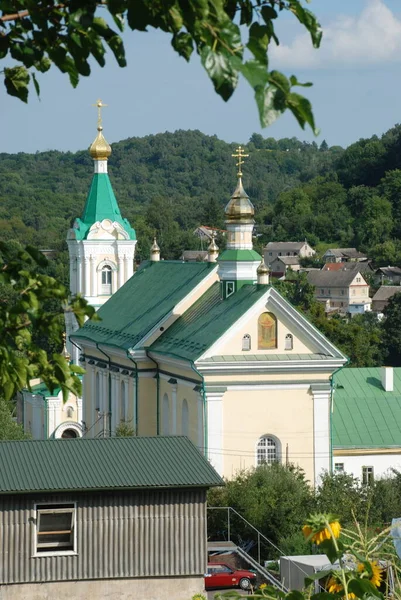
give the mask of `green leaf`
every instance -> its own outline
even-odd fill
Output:
[[[286,600],[305,600],[303,593],[297,590],[292,590],[285,596]]]
[[[29,256],[33,258],[36,263],[40,266],[44,267],[48,266],[48,261],[44,254],[34,246],[28,245],[25,249]]]
[[[250,60],[242,64],[240,60],[238,59],[239,64],[238,69],[243,75],[254,89],[260,86],[264,87],[268,81],[269,77],[265,67],[259,61],[255,60]]]
[[[296,16],[301,24],[303,24],[310,33],[313,45],[317,49],[320,45],[322,37],[322,30],[320,25],[315,16],[312,12],[305,8],[300,4],[299,0],[289,0],[290,5],[290,9]]]
[[[290,93],[287,98],[288,106],[300,125],[304,130],[305,124],[309,124],[311,128],[315,135],[318,135],[319,131],[316,127],[310,101],[306,98],[298,94],[294,93]]]
[[[210,47],[204,46],[201,52],[201,59],[202,63],[213,83],[217,93],[226,101],[230,98],[238,83],[238,72],[234,69],[227,53],[213,51]]]
[[[328,558],[332,564],[335,563],[338,558],[342,555],[342,551],[337,552],[337,551],[334,544],[332,539],[327,539],[323,541],[319,544],[319,549],[323,551],[323,553],[327,555]],[[338,545],[340,544],[337,541]]]
[[[125,67],[127,64],[125,56],[125,51],[123,43],[120,37],[116,34],[111,38],[106,40],[115,57],[117,62],[120,67]]]
[[[247,47],[252,53],[257,60],[263,65],[267,67],[268,61],[267,54],[267,50],[270,39],[268,29],[266,25],[261,25],[256,22],[251,25],[249,32],[249,39]]]
[[[365,598],[365,595],[377,597],[382,599],[383,595],[369,580],[365,579],[359,579],[353,578],[348,583],[348,588],[349,592],[354,593],[357,597],[361,598]]]
[[[344,600],[344,596],[340,594],[335,593],[331,593],[324,591],[326,592],[321,592],[314,594],[311,596],[310,600],[332,600],[337,598],[341,598],[341,600]]]
[[[296,76],[292,75],[290,77],[290,82],[292,86],[309,87],[310,87],[314,84],[310,82],[303,83],[299,82]]]
[[[18,98],[24,102],[27,102],[28,96],[28,85],[30,80],[30,76],[27,69],[23,66],[16,66],[18,67],[6,68],[4,70],[5,77],[4,82],[5,86],[9,95],[14,96]]]
[[[259,112],[260,123],[262,127],[266,127],[272,124],[285,110],[285,97],[281,91],[274,87],[269,85],[264,88],[257,88],[255,91],[255,98]]]
[[[193,51],[193,45],[192,36],[188,33],[182,32],[173,35],[172,42],[171,42],[174,49],[183,57],[184,57],[188,62]]]
[[[306,577],[305,578],[305,585],[307,586],[311,585],[315,581],[326,577],[332,573],[332,569],[328,569],[330,570],[319,571]]]

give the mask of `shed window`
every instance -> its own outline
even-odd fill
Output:
[[[74,504],[54,505],[48,504],[36,505],[36,554],[52,553],[67,553],[75,551],[75,534],[74,536],[75,525],[76,509]]]
[[[265,464],[271,464],[275,462],[279,459],[279,452],[278,443],[273,437],[267,436],[263,436],[259,441],[257,445],[257,465],[259,466]]]
[[[242,342],[242,349],[243,351],[247,351],[251,350],[251,337],[249,334],[245,334],[243,337]]]

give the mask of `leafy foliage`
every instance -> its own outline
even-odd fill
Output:
[[[68,75],[72,86],[76,88],[80,76],[90,76],[90,59],[94,58],[102,68],[105,64],[106,48],[110,49],[120,67],[127,66],[121,34],[126,22],[131,30],[145,31],[150,27],[159,29],[170,36],[173,49],[188,62],[195,49],[216,91],[226,101],[232,96],[241,73],[253,90],[262,126],[267,126],[286,110],[291,111],[302,128],[307,125],[316,130],[310,102],[303,96],[293,91],[294,87],[312,85],[299,83],[295,75],[289,78],[277,71],[269,71],[268,51],[271,41],[279,43],[275,30],[275,22],[283,11],[292,14],[309,33],[313,47],[319,47],[322,35],[321,28],[314,15],[302,5],[301,0],[207,0],[188,0],[184,3],[179,0],[113,0],[97,2],[93,0],[76,0],[57,4],[49,0],[38,3],[27,0],[0,0],[0,58],[12,57],[18,65],[4,69],[6,92],[27,102],[29,81],[32,77],[36,93],[41,93],[34,71],[45,73],[53,65]],[[117,29],[109,27],[108,20],[113,20]],[[100,6],[104,12],[110,19],[101,17]]]
[[[94,309],[88,306],[82,298],[76,297],[68,304],[68,294],[66,288],[52,277],[37,272],[37,267],[46,266],[47,261],[41,253],[33,247],[27,246],[25,250],[11,249],[4,242],[0,242],[0,284],[9,295],[0,299],[0,388],[6,401],[10,400],[22,387],[29,387],[30,379],[40,377],[51,392],[59,385],[65,397],[69,391],[80,395],[81,385],[78,374],[84,372],[81,368],[67,363],[64,357],[57,352],[51,355],[35,340],[35,336],[53,336],[61,340],[64,329],[63,322],[60,318],[60,312],[46,311],[46,304],[50,299],[61,302],[65,311],[73,311],[79,323],[83,323],[85,316],[94,317]]]

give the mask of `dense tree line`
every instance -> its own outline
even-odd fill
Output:
[[[367,485],[363,485],[351,475],[346,473],[325,474],[317,488],[313,488],[307,480],[303,471],[296,466],[277,464],[263,466],[238,473],[236,477],[226,482],[226,487],[210,490],[208,494],[208,507],[231,507],[246,519],[274,544],[273,547],[262,539],[262,560],[278,558],[281,553],[293,555],[308,554],[319,551],[318,547],[312,548],[310,542],[305,541],[301,528],[311,513],[330,513],[339,517],[342,526],[352,530],[355,526],[355,519],[373,533],[391,524],[391,519],[401,516],[401,473],[397,471],[389,472],[386,476]],[[256,551],[257,534],[232,512],[230,520],[230,536],[233,541],[248,543]],[[218,540],[227,539],[227,512],[220,510],[209,510],[208,519],[208,534],[211,539]]]

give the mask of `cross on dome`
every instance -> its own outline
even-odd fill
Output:
[[[232,154],[232,157],[237,158],[238,158],[238,162],[236,164],[237,168],[238,166],[238,171],[237,175],[238,177],[242,177],[241,165],[245,163],[244,162],[243,158],[249,157],[249,154],[245,154],[243,149],[241,145],[236,149],[236,153]]]
[[[97,124],[99,132],[102,128],[102,116],[101,112],[102,108],[109,106],[101,101],[101,99],[98,99],[96,103],[97,104],[92,104],[93,107],[97,107],[98,111],[98,119]]]

